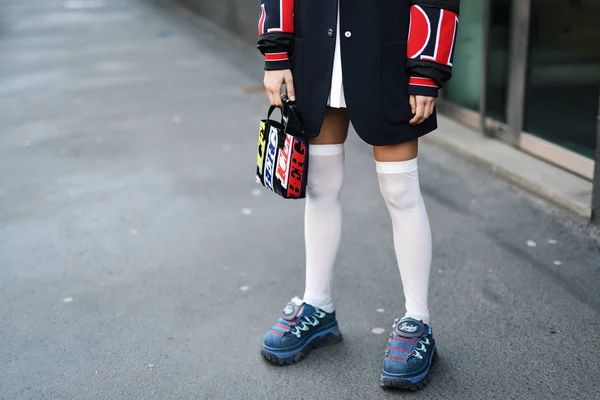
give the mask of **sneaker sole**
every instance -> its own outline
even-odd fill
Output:
[[[329,333],[306,344],[299,352],[292,356],[280,358],[274,353],[263,348],[261,350],[262,355],[268,362],[282,366],[291,365],[301,361],[314,349],[328,346],[336,344],[342,341],[343,337],[341,333],[336,334],[332,333]]]
[[[429,381],[429,376],[430,370],[434,363],[437,361],[438,357],[437,348],[434,352],[427,374],[423,378],[417,382],[413,382],[409,380],[398,377],[392,377],[382,374],[380,380],[380,385],[385,388],[400,389],[415,391],[423,389],[428,385]]]

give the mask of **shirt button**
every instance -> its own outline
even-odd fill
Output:
[[[345,35],[346,38],[350,38],[352,35],[353,34],[349,31],[347,31],[346,30]]]
[[[328,37],[331,37],[329,38],[333,37],[334,33],[333,29],[329,29],[327,33]]]

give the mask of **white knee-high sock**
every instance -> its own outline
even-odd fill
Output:
[[[427,213],[420,190],[417,159],[401,162],[376,162],[377,170],[381,192],[389,210],[393,226],[393,236],[396,255],[399,266],[406,302],[406,312],[405,316],[414,318],[429,323],[428,292],[432,253],[431,232]]]
[[[343,185],[344,171],[344,148],[342,143],[334,145],[310,145],[308,181],[305,214],[306,277],[306,284],[303,300],[307,303],[320,308],[327,312],[332,312],[334,308],[332,297],[332,284],[333,270],[341,239],[341,216],[340,193]]]

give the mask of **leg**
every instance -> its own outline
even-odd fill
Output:
[[[343,180],[344,159],[343,144],[346,138],[349,124],[348,115],[345,109],[327,108],[320,135],[311,142],[309,153],[309,170],[305,216],[306,263],[306,287],[303,301],[296,297],[284,308],[282,316],[265,336],[261,352],[267,360],[282,365],[287,365],[300,361],[315,347],[337,343],[343,339],[338,327],[331,295],[331,285],[333,269],[341,238],[341,209],[339,198]]]
[[[341,239],[341,216],[340,193],[343,184],[344,164],[344,151],[343,144],[346,140],[349,124],[348,113],[346,109],[335,109],[328,106],[319,136],[312,140],[309,153],[309,171],[305,215],[306,277],[306,286],[303,300],[307,303],[320,308],[327,312],[332,312],[334,308],[332,300],[332,282],[333,270]]]
[[[389,210],[393,225],[394,244],[402,280],[406,303],[406,316],[395,323],[386,350],[380,382],[381,386],[416,390],[424,388],[427,383],[430,368],[436,357],[436,345],[429,322],[428,297],[428,289],[431,260],[431,234],[429,222],[419,185],[417,162],[418,140],[413,140],[399,145],[379,147],[374,148],[377,170],[381,191]]]
[[[428,296],[428,291],[431,262],[431,231],[428,217],[420,190],[417,163],[418,141],[414,140],[396,145],[375,147],[374,152],[381,191],[390,213],[393,226],[394,245],[403,285],[406,303],[406,316],[429,323]]]

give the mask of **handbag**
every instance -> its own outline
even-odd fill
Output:
[[[276,107],[270,106],[266,119],[261,120],[258,138],[257,155],[256,182],[283,198],[290,199],[298,199],[305,198],[308,172],[309,139],[305,136],[302,126],[302,119],[294,103],[285,97],[281,111],[281,122],[272,120],[271,116]]]

